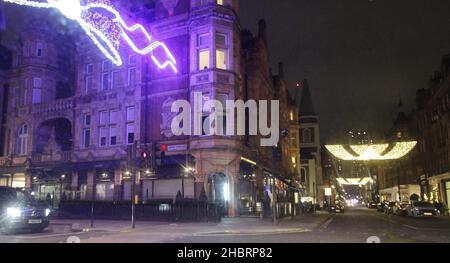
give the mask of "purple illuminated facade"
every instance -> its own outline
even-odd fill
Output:
[[[297,109],[286,88],[281,66],[279,76],[271,75],[265,22],[260,22],[258,35],[254,36],[247,31],[242,32],[239,24],[237,0],[156,0],[151,1],[110,1],[124,20],[138,22],[151,33],[152,48],[148,49],[150,35],[141,30],[136,31],[117,49],[123,63],[119,66],[105,56],[86,34],[61,36],[51,29],[52,25],[43,25],[35,22],[22,31],[19,42],[13,48],[12,69],[4,72],[0,80],[8,104],[2,131],[4,138],[0,145],[0,184],[31,189],[39,199],[44,199],[50,194],[57,202],[62,198],[88,200],[95,194],[97,200],[131,200],[131,179],[127,162],[127,147],[137,141],[141,152],[147,152],[154,157],[148,167],[141,163],[137,173],[138,200],[174,198],[180,190],[186,198],[198,198],[203,194],[211,201],[223,203],[227,216],[260,212],[265,189],[269,189],[272,183],[280,188],[280,203],[284,202],[286,211],[293,211],[294,195],[284,190],[288,183],[295,186],[300,174],[300,165]],[[259,146],[259,138],[243,136],[173,136],[170,125],[174,115],[171,111],[172,102],[180,99],[192,101],[194,92],[203,92],[203,100],[214,99],[219,101],[241,99],[269,100],[280,99],[283,112],[281,128],[292,131],[289,136],[280,140],[280,157],[273,166],[273,149]],[[167,145],[164,165],[158,166],[156,146]],[[273,167],[280,172],[278,176],[272,176]],[[187,175],[184,168],[192,168]]]

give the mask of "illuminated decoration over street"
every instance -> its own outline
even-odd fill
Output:
[[[384,160],[392,160],[399,159],[407,155],[417,145],[417,141],[411,141],[409,142],[398,142],[393,145],[385,144],[359,145],[351,145],[347,148],[343,145],[326,145],[327,150],[337,158],[346,161],[361,161]]]
[[[335,179],[339,182],[340,185],[356,185],[356,186],[360,185],[362,186],[367,184],[374,181],[369,177],[365,177],[363,178],[339,178]]]
[[[88,36],[104,55],[113,63],[118,66],[122,66],[123,62],[120,56],[119,51],[120,40],[123,39],[130,47],[133,51],[141,55],[149,55],[154,63],[161,69],[171,68],[177,74],[176,61],[169,49],[164,43],[157,41],[152,41],[152,37],[144,27],[140,24],[136,24],[129,26],[123,19],[120,13],[110,4],[108,0],[48,0],[40,1],[18,0],[3,0],[6,2],[26,6],[41,8],[54,8],[59,10],[67,19],[72,20],[78,23]],[[144,35],[147,42],[145,48],[139,48],[137,44],[133,41],[130,34],[137,32]],[[155,52],[163,54],[158,57]]]

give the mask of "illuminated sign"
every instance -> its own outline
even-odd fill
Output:
[[[122,66],[123,62],[119,53],[120,40],[123,39],[133,51],[143,56],[149,55],[156,66],[161,69],[171,68],[177,74],[176,61],[171,52],[164,43],[157,41],[152,41],[152,37],[144,27],[140,24],[128,25],[124,20],[119,12],[112,6],[108,0],[48,0],[40,1],[18,0],[3,0],[6,2],[21,5],[39,8],[53,8],[58,10],[68,19],[77,22],[92,41],[105,56],[113,63],[118,66]],[[140,32],[145,38],[145,45],[141,47],[132,39],[131,34]]]
[[[325,188],[325,196],[332,196],[332,188]]]

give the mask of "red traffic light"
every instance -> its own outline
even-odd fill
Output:
[[[162,144],[160,147],[160,149],[162,152],[166,152],[167,150],[167,145],[166,144]]]

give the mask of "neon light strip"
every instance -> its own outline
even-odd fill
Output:
[[[95,8],[102,9],[114,15],[113,20],[120,29],[121,35],[127,44],[131,47],[133,51],[141,55],[150,55],[151,59],[159,69],[171,68],[177,74],[176,60],[168,48],[164,43],[157,41],[152,42],[152,37],[144,27],[140,24],[136,24],[132,26],[128,26],[116,9],[102,2],[90,3],[84,6],[81,5],[80,0],[45,0],[48,2],[42,2],[22,0],[3,0],[6,2],[26,6],[41,8],[53,8],[57,9],[67,18],[78,22],[87,35],[107,58],[113,63],[120,67],[123,63],[118,50],[104,32],[96,28],[93,24],[82,18],[83,13],[89,12],[89,9]],[[139,49],[126,32],[134,32],[140,30],[145,36],[149,44],[144,49]],[[152,52],[158,48],[162,48],[167,58],[162,64]]]
[[[115,21],[121,26],[122,30],[122,35],[125,40],[132,49],[137,53],[142,55],[146,55],[153,52],[156,48],[160,47],[164,50],[166,55],[169,57],[169,61],[165,61],[162,65],[154,55],[150,55],[155,64],[161,69],[163,69],[170,66],[176,74],[177,70],[175,64],[176,66],[176,61],[170,51],[165,44],[158,41],[151,42],[152,37],[144,27],[140,24],[136,24],[130,27],[126,23],[122,18],[118,11],[110,6],[104,4],[98,3],[91,3],[84,7],[86,10],[92,8],[102,8],[114,14],[115,16]],[[140,30],[145,36],[150,43],[148,46],[140,50],[131,39],[126,32],[127,31],[134,32],[138,30]]]

